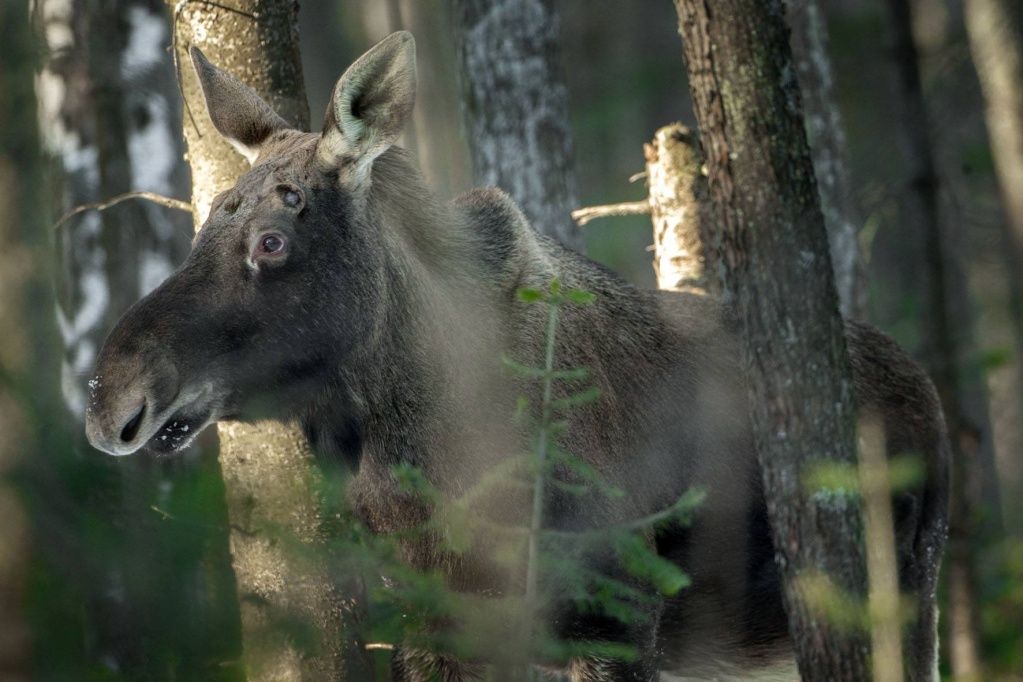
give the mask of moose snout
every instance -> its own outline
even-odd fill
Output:
[[[95,376],[89,383],[90,395],[86,415],[86,435],[92,446],[108,454],[119,456],[131,454],[143,447],[152,435],[161,411],[172,398],[177,389],[177,374],[172,366],[149,353],[126,352],[108,343],[100,353]]]
[[[139,389],[120,392],[111,392],[104,395],[103,399],[94,399],[87,410],[86,421],[86,435],[91,445],[97,449],[109,454],[118,456],[132,454],[144,445],[146,430],[142,427],[149,421],[151,400]],[[93,379],[98,383],[102,379]]]

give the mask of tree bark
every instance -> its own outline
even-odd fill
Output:
[[[899,196],[898,239],[903,248],[895,266],[905,273],[901,293],[916,303],[919,344],[915,352],[927,368],[939,392],[952,444],[952,483],[950,505],[947,580],[950,607],[947,619],[951,634],[950,649],[953,673],[957,679],[975,679],[980,673],[975,557],[977,553],[976,496],[969,482],[976,479],[980,448],[990,444],[990,428],[983,380],[966,365],[973,352],[973,312],[967,294],[957,250],[952,247],[942,215],[939,194],[940,183],[931,147],[927,114],[912,27],[912,9],[908,0],[888,0],[896,94],[899,110],[893,126],[908,168],[906,186]]]
[[[583,236],[569,215],[579,203],[572,163],[572,136],[568,113],[568,95],[559,64],[559,15],[552,0],[452,0],[463,96],[463,112],[476,184],[499,186],[510,194],[536,229],[578,251],[583,251]]]
[[[413,125],[415,132],[415,148],[420,166],[430,186],[442,196],[449,197],[471,188],[469,151],[462,131],[457,72],[457,56],[453,41],[454,28],[449,16],[450,4],[449,0],[390,0],[399,5],[400,24],[393,29],[405,28],[415,34],[417,50],[417,102],[413,114]]]
[[[644,145],[650,209],[654,240],[654,266],[658,288],[697,294],[718,293],[718,275],[707,267],[714,262],[708,259],[714,234],[706,176],[702,172],[702,155],[695,135],[682,124],[673,124],[659,129],[652,142]]]
[[[322,563],[314,550],[323,541],[317,491],[320,479],[308,444],[297,426],[270,422],[253,425],[226,423],[220,425],[220,460],[224,475],[231,528],[230,542],[241,607],[244,658],[249,680],[333,680],[344,678],[342,647],[342,609]],[[294,127],[308,130],[309,114],[305,96],[297,33],[297,3],[293,0],[235,0],[230,9],[206,3],[184,3],[176,22],[178,63],[185,103],[184,127],[193,182],[192,200],[198,229],[206,218],[214,195],[233,186],[239,176],[249,170],[246,162],[218,134],[206,114],[202,96],[187,54],[188,46],[197,45],[214,63],[248,84]],[[284,627],[289,623],[301,623],[307,637],[296,637]]]
[[[985,114],[989,138],[1007,223],[1005,258],[1009,277],[1010,313],[1016,344],[1015,376],[1016,402],[1023,401],[1023,87],[1023,4],[1009,0],[967,0],[964,4],[965,20],[971,51],[985,101]],[[1000,481],[1009,499],[1019,499],[1023,492],[1023,476],[1018,466],[1011,471],[1017,475],[1013,479]],[[1023,535],[1023,521],[1017,517],[1012,530]],[[1007,523],[1013,524],[1013,517],[1006,516]]]
[[[802,100],[807,133],[831,251],[831,256],[842,313],[847,318],[864,319],[866,315],[866,292],[862,260],[858,242],[858,231],[861,221],[855,203],[847,161],[846,143],[843,124],[836,100],[824,18],[817,0],[789,0],[787,17],[792,30],[791,44]]]
[[[36,23],[46,42],[46,59],[39,76],[39,104],[45,150],[53,157],[60,182],[62,211],[138,189],[171,196],[182,196],[188,188],[187,167],[181,162],[180,123],[177,115],[178,97],[173,72],[160,44],[170,40],[164,6],[154,0],[132,0],[114,5],[82,0],[67,2],[43,0],[36,5]],[[131,201],[103,212],[84,212],[59,232],[61,267],[59,323],[65,346],[63,389],[68,409],[77,420],[82,422],[92,364],[106,334],[128,307],[168,276],[189,251],[188,217],[144,201]]]
[[[805,130],[782,4],[776,0],[717,0],[713,4],[700,0],[676,0],[687,70],[707,166],[710,193],[720,242],[719,257],[725,295],[734,305],[741,328],[743,358],[749,382],[749,406],[777,559],[784,581],[784,599],[801,677],[807,680],[861,680],[870,679],[869,644],[864,635],[827,622],[812,604],[812,576],[823,576],[847,593],[863,597],[867,586],[860,506],[852,495],[807,494],[804,477],[813,466],[827,461],[856,464],[854,411],[844,333],[830,260],[828,241]]]
[[[0,362],[0,458],[0,679],[23,682],[33,679],[31,631],[27,607],[31,537],[27,508],[12,476],[27,463],[47,455],[39,436],[43,433],[45,406],[56,406],[57,373],[44,371],[38,376],[34,371],[47,366],[43,359],[51,349],[34,306],[49,299],[46,283],[48,239],[39,206],[45,202],[41,159],[36,126],[33,70],[37,48],[30,29],[27,2],[0,5],[0,59],[5,67],[0,83],[0,238],[5,246],[5,264],[0,270]]]
[[[185,258],[189,248],[189,216],[149,202],[134,200],[103,211],[86,211],[61,225],[58,231],[57,318],[63,344],[61,369],[64,410],[75,426],[75,439],[50,456],[52,509],[73,505],[77,514],[48,513],[46,523],[59,525],[61,531],[74,536],[83,517],[117,538],[102,550],[85,544],[68,553],[68,543],[49,532],[41,544],[66,581],[84,595],[84,665],[108,665],[141,679],[172,670],[181,675],[210,675],[209,660],[220,662],[235,655],[234,600],[222,583],[230,581],[222,509],[205,510],[212,530],[188,534],[204,551],[201,559],[172,555],[172,530],[152,508],[158,495],[167,501],[205,476],[219,476],[213,453],[193,449],[168,463],[141,456],[119,461],[89,452],[81,425],[95,358],[105,336],[128,307],[156,286]],[[91,0],[41,0],[34,4],[35,24],[46,49],[36,85],[42,139],[56,185],[53,217],[80,205],[109,199],[130,191],[147,191],[166,196],[185,196],[189,184],[180,135],[180,102],[171,61],[163,47],[170,42],[167,8],[158,0],[128,0],[114,3]],[[166,596],[187,589],[193,594],[187,613],[199,624],[190,626],[199,647],[161,659],[163,652],[144,652],[140,643],[152,639],[169,643],[181,632],[167,622],[185,611]],[[95,480],[84,493],[74,478]],[[193,572],[202,570],[207,581],[190,582]],[[152,590],[159,577],[163,593]]]

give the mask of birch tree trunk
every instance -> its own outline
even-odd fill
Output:
[[[228,423],[220,425],[220,462],[224,475],[231,528],[230,543],[241,608],[244,658],[249,680],[342,680],[342,610],[315,547],[323,540],[317,491],[320,479],[308,444],[297,426],[268,422],[255,425]],[[237,178],[249,169],[246,161],[219,136],[206,114],[202,96],[186,51],[191,44],[200,47],[211,61],[248,84],[294,127],[307,130],[309,122],[298,44],[297,23],[298,4],[293,0],[237,0],[228,8],[205,3],[183,4],[177,19],[177,56],[185,103],[184,127],[193,182],[192,200],[197,230],[206,218],[214,195],[233,186]],[[299,631],[287,629],[287,623],[299,624]]]
[[[943,220],[939,193],[940,183],[932,152],[927,115],[912,28],[912,10],[909,0],[888,0],[896,94],[900,109],[893,125],[908,169],[905,189],[899,193],[899,242],[903,248],[895,265],[905,273],[902,293],[916,302],[920,343],[915,352],[928,369],[941,399],[952,444],[953,459],[946,575],[949,598],[950,655],[955,679],[977,679],[980,672],[976,574],[977,537],[975,484],[978,471],[982,469],[982,447],[990,448],[990,428],[983,380],[967,368],[973,353],[973,315],[958,255]]]
[[[866,582],[860,505],[850,496],[817,496],[805,491],[804,477],[815,464],[831,461],[855,466],[854,411],[844,333],[830,260],[828,241],[802,116],[782,4],[777,0],[719,0],[712,4],[699,0],[676,0],[686,66],[708,169],[708,181],[720,242],[720,264],[726,296],[733,302],[739,318],[754,437],[764,485],[772,534],[784,582],[784,598],[801,677],[806,680],[869,680],[869,644],[864,636],[827,622],[810,602],[811,576],[827,579],[849,594],[866,595]]]
[[[1010,318],[1013,324],[1016,343],[1016,356],[1014,377],[1018,418],[1023,399],[1023,85],[1023,4],[1012,0],[967,0],[964,4],[965,21],[974,63],[984,96],[987,128],[1008,227],[1005,238],[1008,247],[1005,252],[1010,298]],[[1009,499],[1019,499],[1023,494],[1023,468],[1016,466],[1009,472],[1002,472],[1001,484]],[[1006,516],[1007,523],[1015,525],[1011,530],[1023,535],[1023,519]],[[1010,479],[1005,473],[1016,474]]]
[[[463,113],[476,184],[500,186],[517,202],[535,229],[578,251],[583,251],[583,237],[569,215],[578,205],[576,182],[572,167],[572,136],[568,113],[568,93],[560,72],[559,55],[559,16],[553,0],[452,0],[463,96]]]
[[[53,415],[71,414],[75,440],[50,455],[52,509],[73,508],[75,513],[48,512],[46,523],[70,535],[100,528],[112,535],[109,544],[69,547],[55,532],[45,536],[47,557],[84,599],[83,665],[103,665],[143,679],[170,670],[183,676],[223,674],[222,660],[232,657],[237,628],[227,568],[227,535],[219,530],[188,532],[193,547],[204,548],[187,558],[174,554],[173,529],[152,508],[157,499],[168,500],[206,476],[219,477],[213,454],[200,455],[197,447],[167,463],[140,456],[118,461],[89,451],[82,426],[89,378],[104,337],[128,307],[159,284],[183,260],[189,249],[189,216],[149,202],[133,200],[100,212],[87,210],[64,223],[58,232],[57,319],[64,347],[60,381],[65,405]],[[40,0],[34,4],[35,24],[46,48],[36,87],[42,140],[50,161],[57,190],[51,218],[83,204],[107,200],[133,190],[180,197],[187,194],[188,178],[180,135],[180,102],[171,60],[164,48],[171,41],[167,9],[160,0],[126,0],[114,3],[88,0]],[[200,645],[169,653],[182,639],[183,619],[194,619],[187,627]],[[192,596],[186,607],[168,597],[187,588]],[[213,529],[227,524],[215,510],[207,516]],[[165,645],[145,652],[142,641],[156,641]],[[94,481],[84,491],[80,480]]]
[[[843,124],[836,100],[824,18],[817,0],[791,0],[787,4],[787,15],[791,31],[791,47],[801,94],[808,138],[831,251],[831,256],[842,313],[847,318],[864,319],[866,312],[866,292],[862,260],[858,242],[858,230],[861,223],[855,203],[847,161],[846,143]]]
[[[658,129],[652,142],[644,145],[650,208],[654,237],[654,266],[658,288],[696,294],[719,293],[718,274],[712,270],[714,229],[712,223],[712,211],[706,178],[702,172],[702,157],[695,134],[680,123]]]
[[[153,0],[134,0],[100,7],[88,0],[41,0],[36,5],[36,22],[46,40],[46,60],[37,80],[44,147],[55,160],[60,181],[62,211],[134,190],[146,190],[165,195],[182,196],[188,187],[187,168],[182,164],[176,86],[170,64],[161,46],[170,41],[164,6]],[[165,278],[188,253],[187,217],[147,202],[131,200],[101,213],[86,211],[60,231],[61,276],[58,318],[65,346],[63,389],[68,410],[82,422],[89,379],[95,358],[105,336],[126,309]]]

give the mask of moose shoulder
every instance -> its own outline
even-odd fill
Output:
[[[707,494],[690,527],[657,535],[656,551],[682,567],[694,583],[676,597],[643,600],[649,618],[627,623],[577,610],[572,603],[550,605],[550,628],[561,637],[629,644],[641,654],[631,662],[581,657],[567,668],[575,680],[654,680],[660,671],[691,677],[755,671],[792,658],[734,341],[722,328],[715,303],[688,295],[639,290],[601,267],[535,233],[509,198],[497,189],[476,189],[446,205],[436,201],[407,155],[394,145],[412,109],[416,88],[414,43],[409,33],[393,33],[348,68],[336,86],[321,135],[292,130],[250,89],[191,51],[213,124],[253,165],[234,188],[217,198],[187,260],[168,280],[124,314],[100,352],[87,423],[88,439],[101,451],[124,456],[145,447],[164,453],[180,448],[216,420],[270,417],[300,421],[318,452],[350,469],[349,496],[358,514],[378,533],[420,524],[425,510],[402,494],[392,474],[396,464],[416,465],[442,496],[464,491],[525,445],[522,428],[510,419],[522,388],[502,369],[501,356],[536,361],[545,345],[543,307],[523,305],[515,295],[522,287],[545,288],[552,279],[596,294],[595,304],[564,309],[555,350],[559,365],[589,369],[602,397],[574,412],[562,444],[626,494],[612,501],[549,490],[544,499],[546,524],[562,528],[597,528],[634,519],[671,505],[684,491],[699,485]],[[915,680],[930,679],[935,652],[935,582],[945,532],[948,446],[937,396],[925,375],[892,341],[873,329],[850,322],[847,332],[858,409],[882,416],[890,453],[916,453],[927,475],[895,497],[900,587],[915,598],[916,617],[906,631],[907,668]],[[485,542],[457,558],[421,544],[406,546],[403,557],[416,566],[443,568],[455,588],[472,592],[513,589],[488,560]],[[394,657],[397,678],[418,680],[431,671],[456,680],[470,668],[423,651],[402,651]],[[506,523],[522,523],[529,497],[511,494],[486,500],[479,513]],[[625,575],[606,551],[594,553],[603,571]]]

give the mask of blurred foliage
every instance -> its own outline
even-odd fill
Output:
[[[356,650],[412,647],[472,660],[499,652],[498,667],[519,668],[524,660],[564,661],[573,656],[587,655],[628,660],[637,654],[630,647],[610,642],[560,639],[544,628],[546,610],[556,603],[571,602],[582,613],[601,614],[628,624],[650,617],[655,592],[673,596],[690,583],[676,565],[655,554],[651,534],[667,525],[686,524],[704,496],[692,490],[667,509],[608,528],[569,530],[548,527],[543,505],[535,506],[523,526],[502,525],[486,516],[476,504],[504,491],[526,488],[547,501],[550,495],[619,497],[624,493],[607,483],[591,465],[557,446],[558,436],[565,432],[573,410],[599,399],[599,392],[584,386],[570,393],[554,392],[555,383],[584,381],[589,375],[585,368],[557,368],[554,350],[559,311],[565,305],[588,305],[595,298],[587,291],[563,290],[556,279],[547,291],[522,289],[518,300],[527,305],[544,305],[547,310],[546,361],[543,367],[506,359],[510,377],[541,386],[539,402],[533,406],[525,396],[519,399],[518,419],[529,421],[532,449],[520,456],[512,456],[455,499],[443,495],[416,466],[398,465],[391,472],[410,505],[426,509],[426,520],[415,527],[386,534],[373,534],[355,517],[344,496],[345,480],[335,475],[323,487],[324,518],[331,519],[329,550],[325,559],[337,584],[348,585],[358,604],[353,626],[346,636],[356,638]],[[429,546],[431,556],[464,555],[484,536],[490,544],[489,552],[506,584],[516,584],[525,576],[525,595],[518,589],[481,595],[455,591],[439,570],[416,570],[402,560],[403,546]],[[609,574],[595,558],[611,547],[627,576]]]
[[[995,545],[987,556],[991,566],[987,566],[986,577],[982,584],[982,625],[987,663],[993,676],[1023,675],[1023,592],[1023,540],[1016,538],[1008,538]]]

